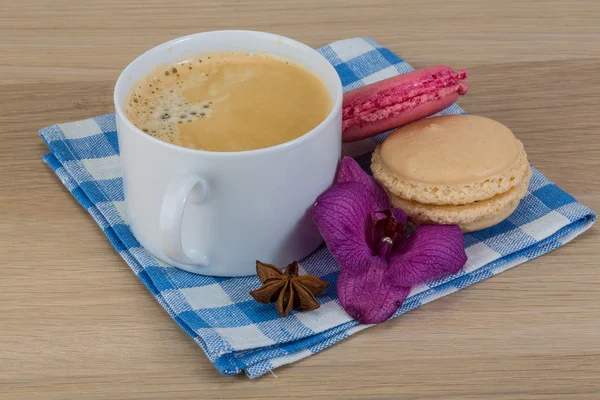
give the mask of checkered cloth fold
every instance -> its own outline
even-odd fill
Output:
[[[72,194],[92,216],[118,252],[174,320],[199,344],[220,372],[229,375],[245,372],[252,379],[277,367],[312,355],[369,326],[359,324],[350,318],[340,306],[336,296],[336,283],[339,267],[324,246],[301,262],[301,270],[330,282],[330,287],[319,299],[322,307],[312,312],[295,312],[285,318],[278,317],[274,306],[256,303],[247,292],[260,286],[258,277],[224,278],[195,275],[170,266],[156,259],[140,246],[130,230],[125,210],[117,136],[114,115],[110,114],[86,120],[49,126],[39,132],[51,150],[43,158]],[[596,218],[594,213],[533,169],[533,175],[528,192],[516,211],[506,220],[493,227],[465,235],[468,262],[460,273],[435,280],[413,288],[409,297],[393,317],[487,278],[561,246],[589,228]],[[335,42],[318,50],[337,68],[345,91],[411,70],[408,64],[389,50],[370,39],[358,38]],[[384,138],[384,134],[374,138],[344,145],[344,154],[354,156],[364,168],[368,169],[372,149]],[[452,105],[441,114],[465,113],[456,105]]]

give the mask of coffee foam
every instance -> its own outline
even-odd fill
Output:
[[[269,147],[290,141],[310,131],[326,117],[332,106],[326,86],[305,67],[275,56],[258,53],[225,52],[206,54],[194,59],[171,65],[157,68],[140,80],[131,90],[125,104],[127,117],[135,126],[157,139],[187,148],[211,151],[245,151]]]
[[[138,82],[138,86],[131,91],[127,100],[126,112],[129,119],[139,128],[151,136],[170,143],[181,145],[181,139],[179,135],[178,125],[209,117],[212,111],[211,106],[214,100],[208,101],[190,102],[182,95],[185,91],[198,86],[206,79],[206,72],[183,74],[183,70],[193,70],[192,62],[185,62],[174,66],[156,70],[146,78]]]

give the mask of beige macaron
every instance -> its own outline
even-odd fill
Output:
[[[494,120],[478,116],[464,115],[455,115],[423,119],[405,126],[391,133],[377,148],[373,154],[371,167],[374,177],[387,191],[393,206],[402,209],[417,223],[458,224],[466,232],[482,229],[498,223],[509,216],[517,207],[521,198],[526,194],[531,174],[531,170],[522,144],[507,127]]]

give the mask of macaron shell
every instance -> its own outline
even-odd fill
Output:
[[[488,163],[488,159],[483,159],[483,167],[475,163],[471,165],[471,159],[479,159],[482,153],[490,153],[489,159],[494,159],[494,149],[496,145],[493,137],[486,137],[487,131],[478,131],[483,138],[467,135],[461,140],[448,146],[443,143],[452,136],[441,136],[432,141],[425,133],[425,138],[420,138],[419,131],[415,131],[413,136],[394,136],[406,128],[417,125],[426,126],[432,121],[448,121],[447,117],[435,117],[411,124],[392,133],[373,153],[371,167],[375,180],[389,192],[404,199],[425,204],[451,205],[460,205],[485,200],[507,191],[521,183],[530,168],[522,143],[510,133],[502,133],[509,136],[508,147],[511,152],[497,163],[502,167]],[[480,141],[491,146],[489,150],[476,150],[477,145],[463,142],[467,139],[472,142]],[[383,159],[383,149],[391,140],[392,146],[387,147],[387,159]],[[460,160],[451,150],[452,146],[459,148]],[[511,164],[509,160],[513,158],[513,144],[516,149],[516,159]],[[471,148],[471,152],[462,152],[463,143],[466,148]],[[463,173],[453,162],[467,169]],[[429,146],[425,150],[419,146]]]
[[[515,202],[512,206],[507,207],[496,214],[470,223],[464,223],[459,226],[463,232],[467,233],[476,231],[488,228],[497,224],[505,220],[518,208],[519,202]]]
[[[495,196],[487,200],[461,205],[440,205],[424,204],[413,201],[406,200],[389,193],[390,201],[393,207],[400,208],[418,224],[457,224],[466,232],[482,229],[497,224],[509,216],[517,207],[520,201],[526,194],[532,174],[530,167],[519,185],[504,193]]]
[[[530,168],[525,151],[523,149],[516,163],[507,171],[495,177],[467,185],[435,185],[416,182],[408,182],[402,181],[388,171],[382,163],[379,152],[381,147],[377,147],[372,156],[371,170],[376,181],[390,193],[407,200],[419,202],[425,204],[450,205],[460,205],[488,199],[505,192],[522,182]]]
[[[431,218],[428,216],[416,214],[410,218],[419,225],[426,224],[440,224],[438,225],[454,224],[458,225],[464,233],[472,232],[493,226],[501,222],[510,216],[515,211],[519,204],[519,200],[512,203],[501,209],[496,213],[486,217],[470,222],[462,222],[450,218],[446,219],[442,217]],[[393,204],[394,207],[400,208],[399,204]]]
[[[507,170],[517,161],[521,148],[519,142],[508,128],[501,124],[485,117],[466,115],[452,115],[424,119],[405,126],[391,133],[381,145],[380,153],[382,162],[386,169],[403,181],[445,185],[469,184],[498,175]]]
[[[374,94],[397,86],[422,80],[426,77],[434,75],[444,71],[453,71],[451,67],[446,65],[438,65],[436,66],[427,67],[402,74],[386,79],[369,84],[353,90],[344,95],[343,103],[343,107],[347,107],[351,103],[364,101]]]

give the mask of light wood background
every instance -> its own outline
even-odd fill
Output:
[[[238,1],[3,0],[0,8],[0,399],[158,399],[209,398],[470,399],[600,399],[600,230],[596,227],[563,248],[391,321],[363,332],[315,356],[275,371],[279,378],[268,376],[250,382],[245,376],[222,377],[192,340],[174,323],[116,253],[96,225],[40,159],[46,150],[36,131],[49,124],[86,118],[112,111],[112,89],[119,72],[141,52],[168,39],[205,30],[233,28],[264,30],[289,36],[316,47],[338,39],[369,35],[397,52],[416,67],[444,63],[470,71],[471,92],[459,102],[468,112],[496,118],[512,128],[525,145],[533,165],[585,204],[600,211],[600,1],[564,1],[519,0],[291,1],[269,0]]]

